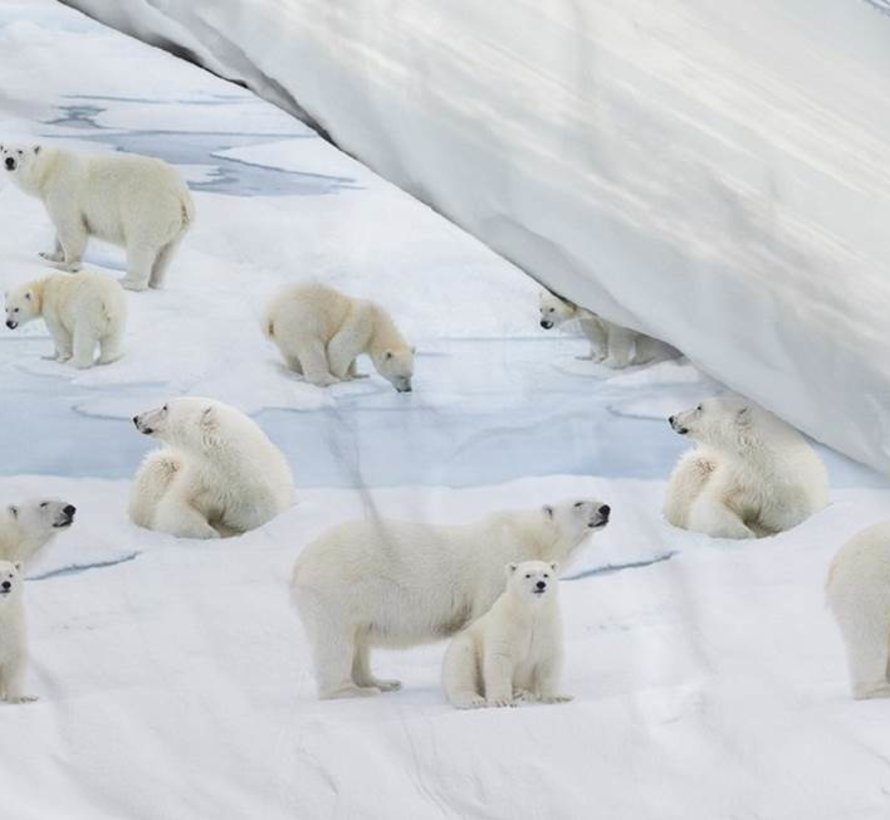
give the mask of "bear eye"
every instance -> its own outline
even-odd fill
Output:
[[[13,313],[18,313],[20,309],[18,307],[14,307],[16,308],[13,308]]]
[[[701,404],[699,404],[696,409],[699,413],[700,412],[703,410],[703,405]]]
[[[21,151],[23,150],[17,150],[17,154],[21,156],[23,152]]]
[[[576,502],[575,501],[574,507],[575,509],[579,509],[583,506],[584,502],[580,501]]]
[[[526,579],[531,579],[531,574],[527,574],[525,575]]]
[[[545,573],[543,576],[544,578],[548,578],[550,577],[549,574]]]
[[[162,408],[163,411],[166,412],[168,411],[168,406],[166,403]]]
[[[40,503],[40,508],[44,509],[48,507],[48,502],[45,501]]]

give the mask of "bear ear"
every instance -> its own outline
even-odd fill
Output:
[[[737,413],[737,419],[742,422],[750,422],[751,416],[751,410],[750,406],[743,406]]]
[[[394,354],[392,350],[386,350],[384,356],[385,360],[391,360],[394,356]]]
[[[545,505],[543,508],[543,513],[547,518],[552,519],[554,515],[554,508],[550,505]]]
[[[518,564],[514,563],[508,563],[505,567],[505,573],[508,578],[515,573],[518,568]]]
[[[417,349],[416,346],[412,346],[411,349],[411,351],[412,355],[416,354]]]
[[[18,561],[14,563],[14,567],[17,572],[21,572],[23,567],[22,561]]]
[[[214,424],[216,420],[215,408],[211,405],[206,407],[202,413],[201,419],[201,423],[209,426]]]
[[[39,145],[34,145],[32,148],[33,152],[35,155],[39,154],[41,150],[41,146]]]
[[[7,508],[9,513],[13,519],[17,519],[19,511],[17,505],[11,505]]]
[[[559,569],[559,563],[557,562],[553,562],[549,564],[551,569],[554,573],[557,573]]]
[[[31,301],[32,297],[32,295],[31,291],[26,291],[24,294],[24,299],[28,301]]]

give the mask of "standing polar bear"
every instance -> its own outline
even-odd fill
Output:
[[[365,352],[369,355],[376,370],[400,392],[411,392],[414,358],[414,350],[407,343],[386,311],[375,303],[351,297],[323,284],[308,284],[289,287],[280,292],[268,306],[264,326],[266,336],[276,343],[290,369],[303,374],[311,384],[323,386],[358,377],[355,367],[356,358]]]
[[[547,330],[560,327],[575,320],[590,344],[589,356],[579,358],[590,359],[607,367],[616,369],[648,363],[657,358],[676,357],[680,353],[668,345],[656,339],[610,322],[596,314],[569,301],[545,289],[540,292],[539,299],[540,326]]]
[[[99,349],[98,364],[109,364],[123,356],[123,343],[127,314],[126,296],[118,282],[102,273],[82,272],[76,275],[54,274],[24,284],[6,294],[6,326],[12,329],[38,318],[42,317],[54,341],[55,351],[49,358],[62,362],[71,361],[76,368],[87,368],[94,365],[97,345]]]
[[[562,633],[556,596],[558,564],[537,561],[507,564],[506,568],[507,586],[490,610],[454,638],[445,654],[443,665],[443,687],[447,698],[456,708],[497,707],[512,706],[518,701],[553,703],[570,701],[572,697],[558,693],[562,663]]]
[[[58,533],[71,527],[76,511],[75,505],[56,499],[47,499],[9,505],[0,516],[0,560],[29,563],[34,555],[50,543]]]
[[[890,697],[890,522],[884,522],[862,531],[846,543],[839,551],[831,564],[826,585],[827,601],[840,629],[845,645],[853,695],[858,699]]]
[[[128,272],[122,283],[125,288],[136,291],[161,287],[173,256],[194,218],[194,205],[186,184],[174,168],[159,159],[135,155],[106,154],[88,155],[49,146],[0,145],[0,163],[18,187],[43,202],[56,230],[55,250],[40,255],[69,272],[77,272],[90,235],[127,249]]]
[[[32,702],[37,698],[24,694],[24,682],[27,664],[27,641],[23,594],[24,580],[21,563],[0,560],[0,699],[12,704]]]
[[[171,400],[161,407],[133,417],[134,424],[141,433],[155,437],[168,446],[148,455],[137,472],[131,494],[129,508],[130,518],[139,526],[185,538],[215,538],[243,533],[261,526],[289,507],[293,500],[293,479],[285,458],[251,419],[233,407],[207,398],[185,397]]]
[[[669,523],[681,528],[725,538],[749,538],[775,534],[792,528],[826,506],[828,494],[827,471],[816,453],[798,432],[768,412],[750,402],[734,397],[718,397],[704,401],[696,407],[668,418],[674,432],[694,439],[697,447],[681,457],[668,482],[664,514]]]
[[[376,679],[370,668],[371,647],[406,647],[449,637],[486,612],[505,588],[503,568],[508,561],[539,560],[565,562],[592,532],[607,525],[611,508],[597,500],[581,499],[524,512],[503,511],[467,525],[446,526],[378,519],[345,523],[330,530],[306,547],[295,563],[291,584],[292,594],[313,651],[320,698],[370,695],[400,688],[400,681]]]

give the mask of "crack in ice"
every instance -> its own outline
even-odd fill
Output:
[[[138,551],[127,554],[119,558],[105,561],[99,561],[87,564],[73,564],[47,571],[41,574],[32,576],[28,576],[27,580],[32,581],[39,581],[57,577],[79,574],[94,569],[100,569],[114,566],[134,560],[142,553]]]

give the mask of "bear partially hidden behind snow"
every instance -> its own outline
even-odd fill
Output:
[[[23,284],[7,293],[5,302],[7,327],[12,329],[42,317],[54,341],[54,356],[48,357],[60,362],[70,362],[77,368],[87,368],[95,364],[109,364],[123,356],[123,342],[127,313],[126,296],[118,282],[102,273],[82,272],[76,275],[55,274]],[[96,361],[97,346],[100,354]]]
[[[27,703],[37,699],[24,693],[24,683],[27,665],[27,642],[25,616],[23,598],[24,577],[21,563],[0,560],[0,699],[10,704]]]
[[[131,493],[129,511],[131,519],[139,526],[180,537],[195,538],[215,538],[243,533],[261,526],[289,507],[293,501],[293,479],[285,458],[253,421],[233,407],[207,398],[181,397],[170,401],[161,407],[133,417],[134,424],[141,433],[157,438],[167,446],[146,456],[137,473]]]
[[[748,538],[775,534],[792,528],[826,506],[828,493],[827,472],[821,460],[800,433],[757,405],[736,397],[719,397],[705,400],[696,407],[668,418],[674,432],[694,439],[697,447],[681,457],[669,480],[664,511],[666,519],[675,526],[717,537]]]
[[[446,652],[443,663],[443,688],[450,703],[458,708],[494,707],[513,706],[517,701],[550,703],[565,702],[572,699],[558,690],[562,663],[562,633],[557,600],[557,564],[537,561],[508,564],[506,568],[507,588],[487,612],[454,638]]]
[[[349,522],[333,528],[308,545],[295,562],[291,591],[313,651],[320,698],[332,698],[371,695],[400,688],[400,681],[376,679],[369,664],[372,647],[406,647],[449,637],[486,612],[505,588],[504,565],[510,561],[542,560],[564,562],[595,531],[608,525],[610,507],[593,499],[580,499],[530,510],[498,512],[469,525],[445,526],[381,519]]]
[[[7,145],[0,145],[0,174],[4,171],[21,190],[40,199],[44,204],[56,231],[55,248],[41,256],[67,272],[78,272],[90,236],[127,248],[128,273],[120,284],[133,291],[161,287],[173,256],[194,218],[194,206],[188,188],[176,169],[157,158],[111,153],[90,155],[48,146]]]
[[[376,370],[400,392],[411,392],[414,360],[414,351],[405,340],[386,311],[376,303],[351,297],[332,288],[321,284],[306,284],[289,287],[280,292],[268,306],[264,326],[265,334],[277,345],[290,369],[303,374],[308,382],[318,386],[326,386],[359,377],[355,369],[357,357],[365,352],[369,355]]]

